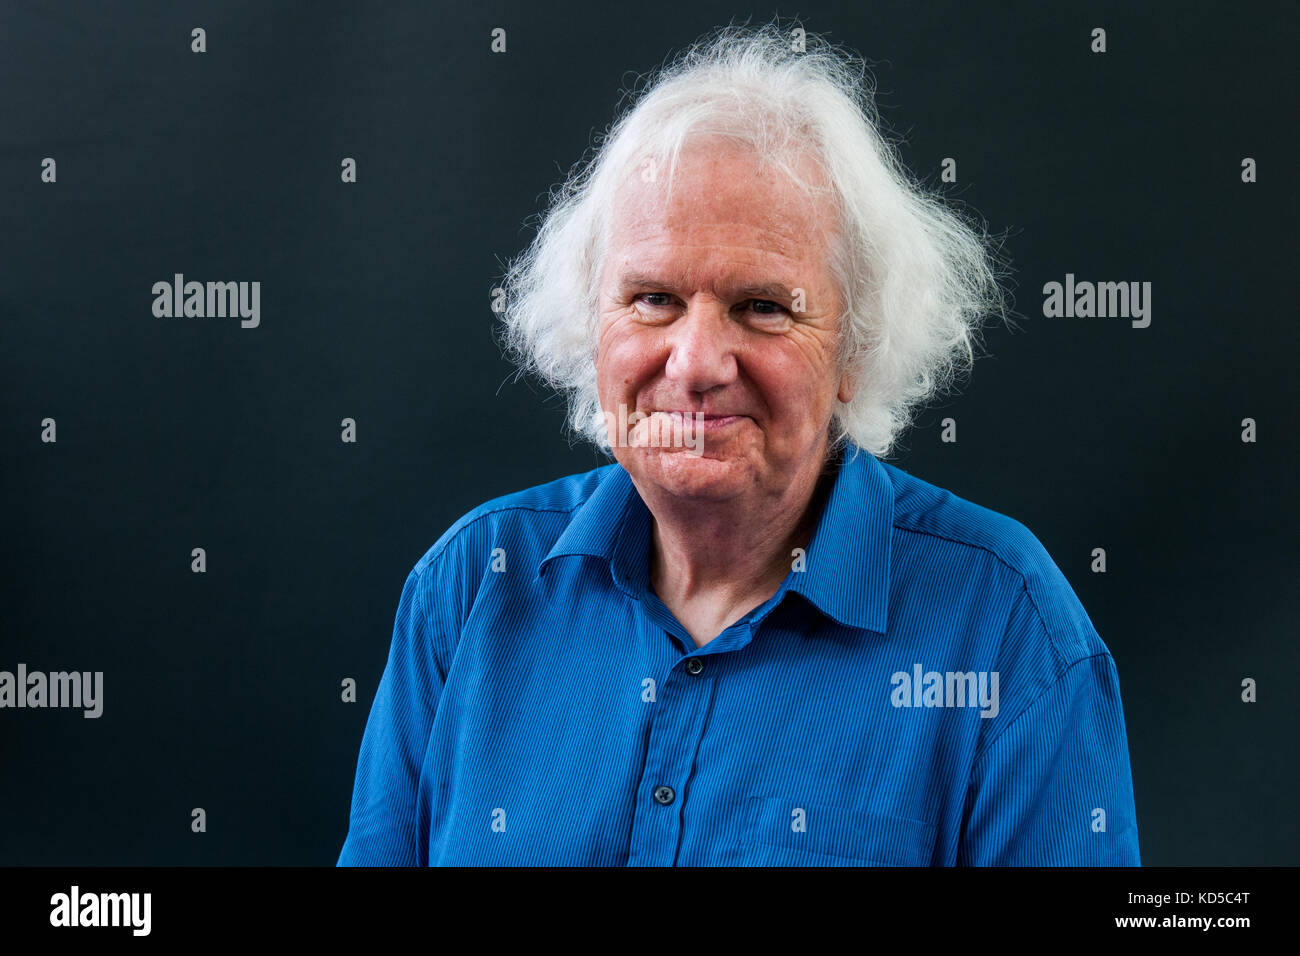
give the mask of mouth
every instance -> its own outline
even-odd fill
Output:
[[[651,414],[658,416],[662,416],[671,420],[672,424],[684,427],[689,426],[698,430],[713,431],[724,429],[745,420],[748,416],[740,415],[728,415],[704,414],[696,412],[669,410],[657,410]]]

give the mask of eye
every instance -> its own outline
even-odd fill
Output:
[[[790,312],[778,303],[770,300],[759,300],[755,299],[745,304],[750,315],[750,321],[754,327],[765,332],[783,332],[790,328],[791,324]]]
[[[637,312],[639,322],[655,325],[662,325],[673,322],[679,311],[674,308],[675,300],[671,293],[660,292],[638,293],[632,300]]]
[[[775,330],[779,331],[789,326],[791,317],[787,309],[775,300],[751,299],[740,303],[735,307],[742,315],[747,313],[750,321],[768,331]],[[671,293],[650,292],[637,294],[633,300],[642,304],[650,311],[669,309],[674,305],[674,297]],[[671,320],[670,315],[661,315],[654,317],[659,320]]]

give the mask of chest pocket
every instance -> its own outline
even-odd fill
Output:
[[[746,802],[740,840],[740,854],[744,865],[767,866],[929,866],[937,827],[924,821],[845,808],[803,803],[792,798],[776,796],[750,796]]]

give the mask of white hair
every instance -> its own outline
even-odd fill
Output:
[[[732,25],[718,29],[652,74],[633,106],[615,121],[590,160],[575,165],[564,182],[552,191],[535,239],[506,269],[502,343],[523,373],[532,372],[568,397],[568,426],[606,451],[609,447],[596,379],[597,297],[611,225],[609,215],[619,183],[651,164],[667,171],[669,189],[682,147],[692,136],[723,136],[752,148],[760,161],[782,170],[805,195],[828,191],[837,216],[829,263],[844,309],[838,335],[838,368],[858,373],[857,394],[847,403],[836,401],[830,426],[832,449],[848,440],[877,456],[887,456],[917,408],[973,365],[981,318],[1003,304],[995,257],[985,249],[984,237],[911,179],[892,145],[880,132],[866,65],[855,56],[810,33],[799,51],[792,35],[771,24],[755,28]],[[799,178],[795,170],[800,156],[812,156],[821,175],[816,183]]]

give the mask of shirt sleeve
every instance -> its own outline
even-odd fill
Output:
[[[973,866],[1140,866],[1140,859],[1130,764],[1117,672],[1109,651],[1075,660],[986,746],[974,760],[958,863]]]
[[[445,676],[436,659],[426,584],[418,565],[407,577],[398,606],[388,660],[376,692],[361,743],[352,798],[348,832],[336,865],[341,866],[425,866],[428,848],[419,831],[417,790],[425,753]]]

